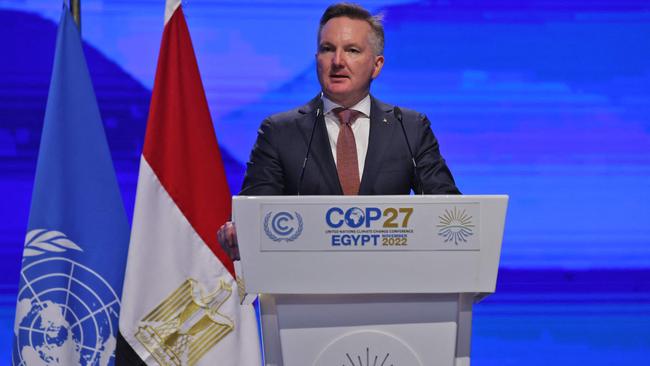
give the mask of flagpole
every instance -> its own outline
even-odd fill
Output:
[[[70,6],[72,15],[75,22],[78,28],[80,33],[81,33],[81,8],[80,1],[82,0],[70,0]]]

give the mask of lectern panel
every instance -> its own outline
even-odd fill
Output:
[[[506,196],[313,196],[283,197],[234,197],[233,216],[237,226],[242,260],[241,272],[248,293],[301,294],[412,293],[488,293],[494,291],[507,201]]]

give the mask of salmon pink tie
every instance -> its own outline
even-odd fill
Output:
[[[337,170],[339,179],[344,195],[357,195],[359,191],[360,181],[358,163],[358,158],[355,139],[351,126],[360,114],[360,112],[353,110],[341,108],[335,108],[333,111],[341,123],[337,140],[336,152],[337,164]]]

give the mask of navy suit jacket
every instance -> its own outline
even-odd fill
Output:
[[[321,99],[319,95],[300,108],[270,116],[262,122],[255,145],[252,151],[240,195],[341,195],[342,191],[330,146],[322,108]],[[460,194],[451,173],[440,154],[438,144],[426,116],[412,110],[402,109],[403,123],[418,166],[419,184],[414,172],[410,155],[400,124],[393,112],[393,106],[380,102],[371,96],[370,129],[368,149],[359,191],[359,195],[376,195],[409,194],[411,189],[418,193],[422,190],[427,194]],[[306,155],[312,128],[315,128],[311,147],[302,182],[299,182],[302,165]]]

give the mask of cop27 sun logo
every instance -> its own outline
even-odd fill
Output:
[[[455,207],[451,210],[445,209],[445,213],[441,216],[439,216],[438,235],[443,237],[445,242],[453,242],[456,246],[460,242],[467,242],[467,238],[473,235],[473,231],[474,225],[472,221],[472,216],[468,215],[464,209],[460,210]]]
[[[270,212],[265,215],[264,222],[264,231],[268,238],[276,242],[284,241],[287,242],[293,241],[299,237],[303,230],[303,221],[301,215],[296,212],[292,213],[283,211],[275,213]]]

